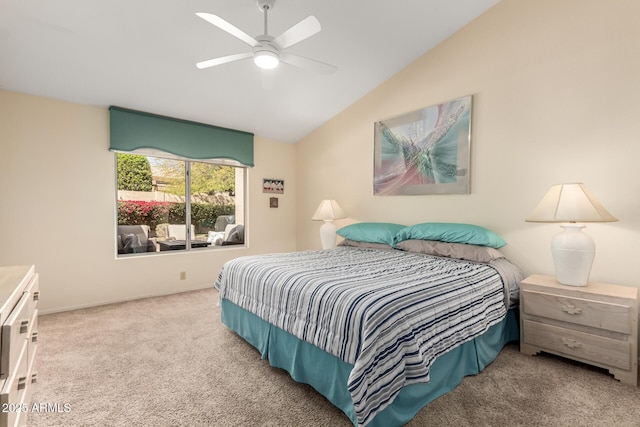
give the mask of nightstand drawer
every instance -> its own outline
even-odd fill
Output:
[[[524,299],[523,309],[526,314],[548,318],[621,333],[629,335],[632,331],[632,311],[630,306],[586,299],[574,298],[551,293],[523,291]]]
[[[525,330],[524,339],[526,343],[554,352],[565,354],[586,361],[627,370],[631,370],[631,343],[608,338],[540,323],[533,321],[523,320],[523,326]]]

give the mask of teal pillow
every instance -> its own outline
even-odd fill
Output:
[[[337,232],[337,234],[346,239],[354,241],[372,243],[384,243],[389,245],[393,245],[396,234],[405,227],[404,225],[389,223],[367,222],[353,224],[340,228]]]
[[[422,223],[406,227],[400,230],[395,237],[394,244],[407,240],[433,240],[454,243],[461,243],[472,244],[491,247],[497,249],[507,244],[499,235],[481,226],[468,224],[452,223]]]

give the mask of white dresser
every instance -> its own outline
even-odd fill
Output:
[[[591,282],[582,287],[561,285],[553,277],[538,275],[531,275],[521,282],[520,292],[521,339],[520,348],[522,353],[535,354],[540,351],[544,351],[607,369],[617,380],[636,387],[638,374],[638,288],[625,286]]]
[[[22,266],[0,267],[0,320],[1,328],[0,351],[0,427],[26,425],[27,415],[30,409],[29,402],[32,386],[36,379],[34,363],[37,346],[37,324],[39,292],[38,276],[33,266]]]

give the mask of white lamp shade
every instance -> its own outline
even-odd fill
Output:
[[[311,220],[331,220],[345,218],[346,216],[344,212],[335,200],[322,200],[322,201],[313,216]]]
[[[530,216],[525,220],[531,222],[612,222],[617,221],[591,193],[582,183],[570,183],[566,184],[553,185],[536,207]]]

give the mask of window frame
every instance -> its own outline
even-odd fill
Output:
[[[247,209],[248,201],[248,183],[249,167],[230,164],[223,159],[220,161],[179,158],[168,153],[156,152],[152,154],[148,152],[132,152],[112,151],[114,155],[114,174],[115,204],[114,208],[115,228],[115,259],[126,259],[143,256],[150,256],[191,253],[195,252],[244,249],[248,248],[248,213]],[[185,250],[143,252],[122,254],[118,252],[118,182],[118,154],[131,154],[184,162],[185,168]],[[228,245],[211,245],[204,248],[192,248],[191,223],[191,163],[202,163],[227,167],[233,167],[236,173],[235,204],[236,210],[235,216],[243,218],[241,223],[244,227],[244,238],[242,244]],[[238,194],[242,194],[242,203],[240,216],[238,212]],[[237,182],[238,170],[241,170],[242,183],[238,188]]]

